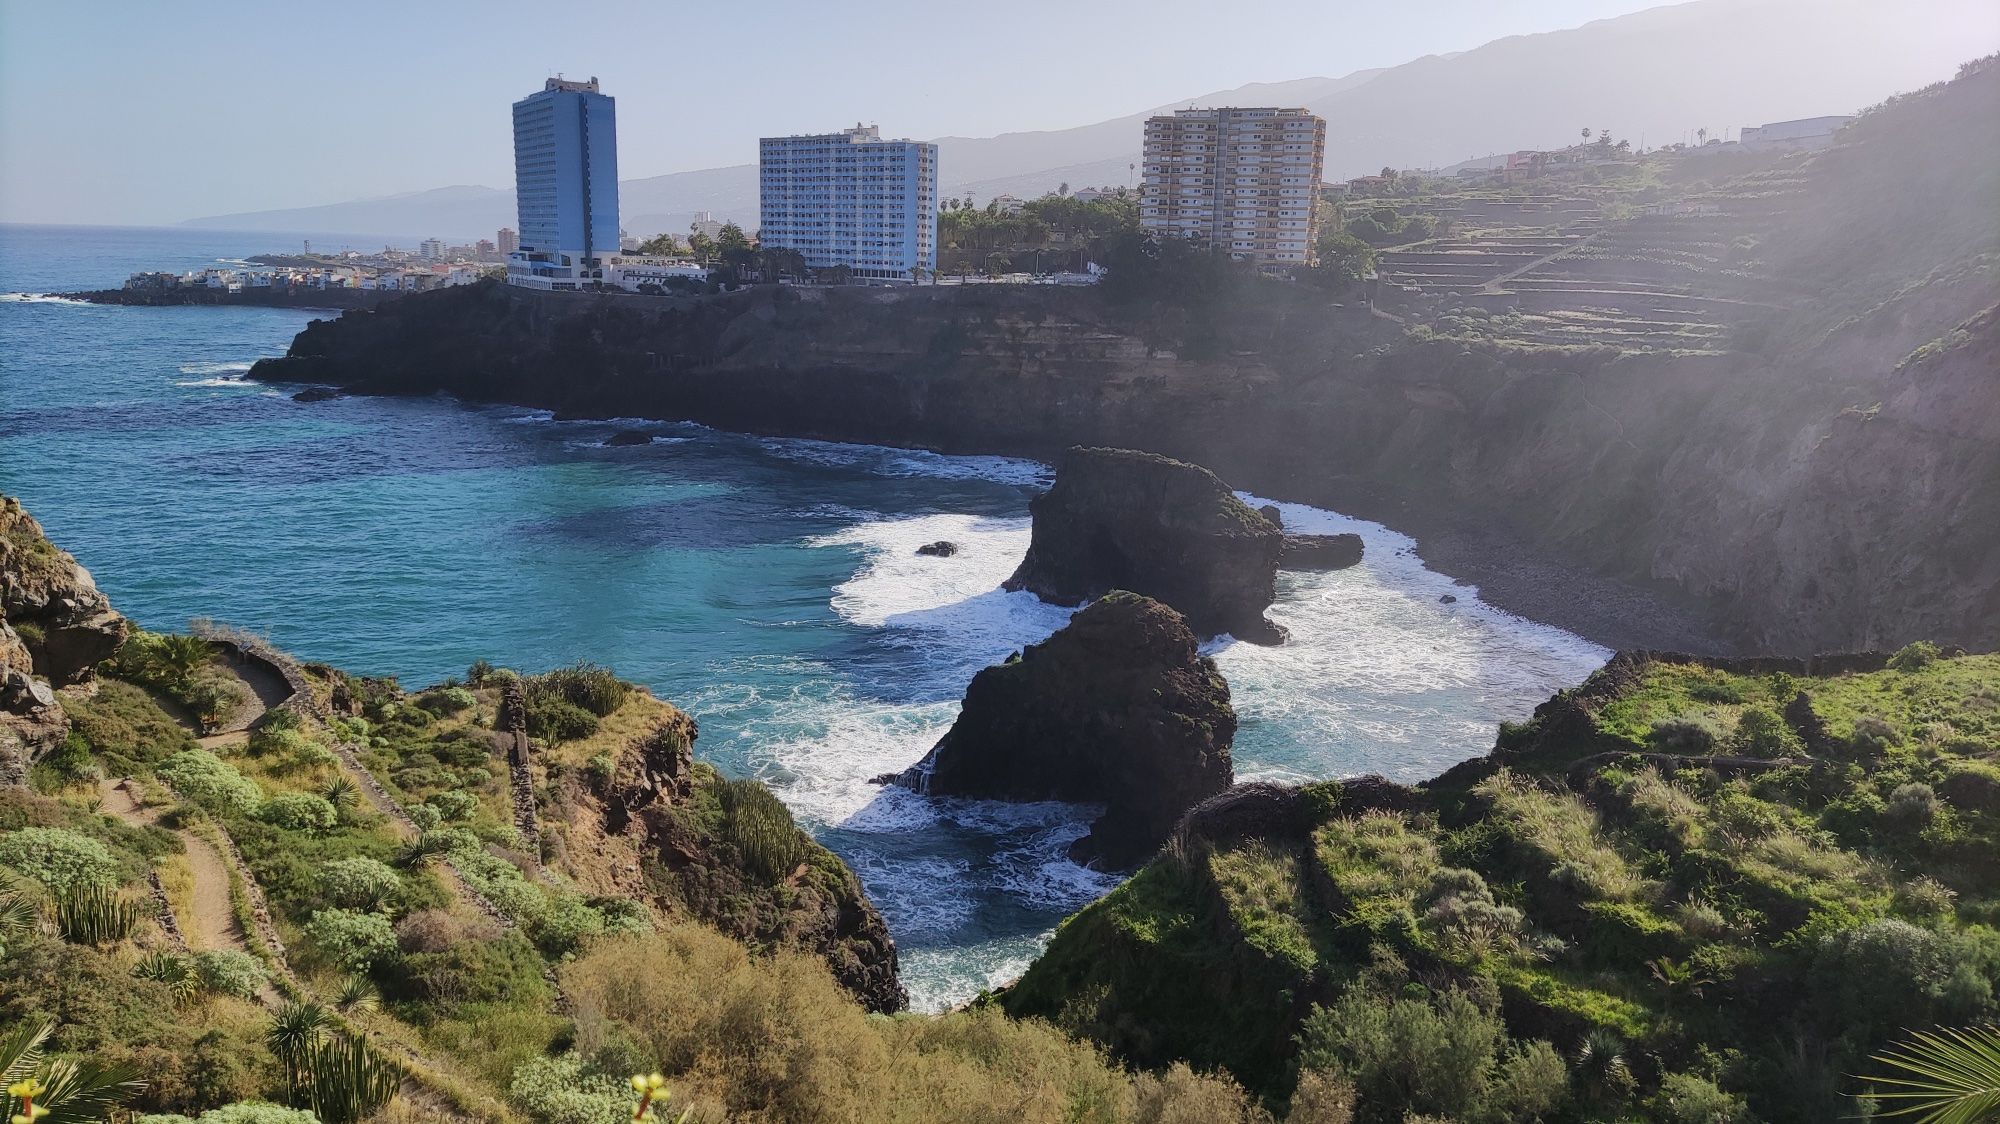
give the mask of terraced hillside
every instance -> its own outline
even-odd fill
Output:
[[[1358,1090],[1357,1121],[1403,1121],[1406,1111],[1462,1120],[1828,1121],[1856,1113],[1869,1056],[1909,1029],[1991,1018],[2000,963],[2000,656],[1945,657],[1919,644],[1890,659],[1716,662],[1622,654],[1579,689],[1556,696],[1525,725],[1503,729],[1494,752],[1414,790],[1371,779],[1286,788],[1243,786],[1193,811],[1176,841],[1129,882],[1064,924],[1045,956],[999,1002],[1012,1013],[1047,1016],[1141,1065],[1177,1057],[1227,1069],[1275,1097],[1345,1083]]]

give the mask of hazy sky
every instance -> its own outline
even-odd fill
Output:
[[[1651,0],[1407,0],[1386,4],[1302,0],[1017,0],[980,4],[878,0],[690,4],[487,0],[346,0],[313,4],[227,0],[0,0],[0,221],[161,224],[203,215],[324,203],[464,183],[511,185],[510,104],[554,73],[599,78],[618,100],[621,176],[631,178],[754,160],[759,135],[827,130],[857,120],[879,122],[887,134],[926,138],[1077,126],[1243,83],[1341,74],[1656,6]],[[1219,38],[1213,24],[1219,11],[1252,33]]]

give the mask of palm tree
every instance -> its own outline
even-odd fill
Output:
[[[1903,1075],[1869,1077],[1876,1084],[1890,1088],[1871,1093],[1876,1100],[1904,1102],[1898,1107],[1880,1114],[1885,1117],[1910,1116],[1919,1124],[1973,1124],[2000,1119],[2000,1028],[1987,1027],[1914,1033],[1912,1040],[1872,1058]]]
[[[266,1035],[266,1045],[286,1068],[289,1099],[296,1104],[311,1059],[333,1024],[329,1013],[316,1002],[288,1002],[275,1014],[273,1025]]]
[[[84,1124],[100,1120],[146,1088],[130,1068],[69,1059],[51,1059],[44,1056],[44,1045],[55,1027],[54,1020],[25,1022],[0,1039],[0,1080],[7,1090],[0,1098],[0,1115],[10,1120],[31,1114],[38,1124]]]
[[[168,634],[160,637],[154,651],[160,662],[163,677],[173,684],[185,684],[191,681],[193,675],[210,657],[212,650],[208,642],[196,636],[181,634]]]

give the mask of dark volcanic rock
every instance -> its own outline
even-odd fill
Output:
[[[1274,504],[1264,504],[1257,509],[1272,525],[1282,528],[1283,522],[1280,509]]]
[[[615,432],[604,441],[605,447],[624,447],[649,445],[652,441],[652,435],[647,432],[627,429]]]
[[[32,673],[59,687],[87,679],[95,665],[115,653],[129,634],[129,623],[112,608],[87,571],[68,553],[51,544],[36,521],[11,497],[0,497],[0,619],[10,623],[21,647],[31,657]]]
[[[313,403],[335,399],[345,396],[345,392],[336,387],[324,386],[312,386],[298,391],[291,396],[293,401],[303,403]]]
[[[916,553],[922,556],[945,557],[952,557],[959,553],[959,547],[954,543],[947,541],[939,541],[923,545],[917,548]]]
[[[1324,570],[1342,569],[1358,564],[1363,557],[1363,543],[1359,535],[1349,533],[1324,535],[1286,534],[1280,560],[1283,567],[1293,569]]]
[[[1229,786],[1232,779],[1230,747],[1237,726],[1226,683],[1210,659],[1198,655],[1198,641],[1181,614],[1152,599],[1117,591],[1083,610],[1045,642],[1027,647],[1019,657],[981,671],[968,687],[960,717],[922,762],[892,780],[931,795],[1102,803],[1107,809],[1072,850],[1072,857],[1111,869],[1126,868],[1150,856],[1189,807]]]
[[[1256,643],[1281,643],[1285,633],[1262,615],[1275,598],[1275,577],[1285,537],[1277,526],[1235,497],[1225,484],[1207,469],[1145,452],[1078,447],[1064,455],[1052,489],[1032,501],[1033,528],[1029,551],[1005,588],[1030,590],[1045,601],[1072,605],[1120,588],[1165,602],[1185,615],[1194,632],[1205,637],[1223,632]]]

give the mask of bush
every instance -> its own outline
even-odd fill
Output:
[[[444,822],[462,821],[470,818],[477,811],[479,804],[478,798],[472,794],[464,791],[450,790],[433,794],[425,802],[435,809]]]
[[[1656,722],[1650,729],[1647,739],[1651,747],[1661,752],[1685,756],[1703,756],[1713,752],[1719,739],[1715,730],[1708,724],[1698,719],[1682,717]]]
[[[1741,712],[1736,730],[1731,741],[1732,750],[1741,755],[1768,758],[1781,757],[1803,752],[1804,746],[1799,736],[1786,725],[1779,715],[1765,708],[1751,707]]]
[[[443,817],[437,808],[429,804],[413,805],[407,809],[411,820],[420,833],[433,832],[443,824]]]
[[[1809,977],[1814,993],[1830,1020],[1850,1028],[1858,1040],[1869,1041],[1898,1028],[1927,1025],[1934,1022],[1955,974],[1965,965],[1978,975],[1972,950],[1936,932],[1896,919],[1886,919],[1823,936],[1818,945]]]
[[[270,981],[270,974],[262,962],[248,954],[237,950],[216,949],[199,951],[194,954],[194,966],[204,988],[213,993],[253,1000]]]
[[[1462,992],[1452,991],[1430,998],[1379,999],[1361,987],[1353,987],[1331,1008],[1315,1007],[1301,1028],[1299,1062],[1303,1068],[1343,1073],[1352,1079],[1371,1120],[1398,1120],[1406,1113],[1433,1113],[1461,1119],[1484,1113],[1491,1092],[1499,1048],[1506,1036],[1499,1018],[1483,1010]]]
[[[599,717],[609,716],[622,705],[630,689],[607,668],[580,662],[574,665],[529,678],[524,683],[523,689],[532,710],[537,699],[559,699]]]
[[[356,857],[329,862],[321,870],[321,888],[327,900],[338,907],[373,911],[379,909],[402,889],[402,880],[393,868],[378,860],[365,857]]]
[[[55,913],[57,927],[64,939],[80,944],[101,945],[122,941],[132,937],[142,914],[136,903],[119,895],[116,890],[106,883],[85,881],[74,884],[57,898]]]
[[[1747,1107],[1742,1100],[1723,1091],[1710,1081],[1694,1075],[1671,1073],[1662,1077],[1658,1093],[1647,1103],[1653,1118],[1665,1124],[1751,1124],[1752,1118]]]
[[[135,1117],[135,1124],[321,1124],[316,1116],[308,1110],[289,1108],[264,1102],[244,1101],[207,1111],[195,1118],[174,1114],[143,1114]]]
[[[362,970],[397,953],[396,935],[389,920],[381,915],[342,909],[327,909],[315,912],[305,928],[307,938],[332,961],[349,970]]]
[[[526,705],[526,725],[530,735],[552,744],[583,739],[595,734],[599,723],[597,715],[560,697],[552,696],[531,696]]]
[[[0,864],[14,869],[60,896],[77,886],[86,884],[115,885],[117,865],[105,844],[99,840],[64,828],[44,827],[26,827],[0,836]]]
[[[1907,830],[1918,829],[1930,823],[1935,817],[1939,809],[1938,797],[1930,785],[1912,782],[1900,785],[1893,790],[1887,800],[1884,815],[1893,823]]]
[[[1904,672],[1916,672],[1928,667],[1939,659],[1941,655],[1940,648],[1935,643],[1928,641],[1917,641],[1905,646],[1889,658],[1888,665],[1891,669]]]
[[[262,803],[262,792],[255,783],[207,750],[197,748],[177,753],[156,767],[156,772],[175,792],[214,814],[226,816],[247,816],[255,813]]]
[[[530,1119],[546,1124],[623,1124],[632,1111],[633,1094],[623,1079],[595,1070],[574,1053],[554,1057],[538,1057],[517,1068],[508,1087],[508,1099]]]
[[[316,794],[295,792],[282,794],[267,801],[259,813],[265,821],[283,829],[317,834],[332,830],[339,822],[338,812],[328,800]]]
[[[416,701],[418,706],[440,716],[460,713],[474,706],[477,700],[472,692],[462,687],[445,687],[431,690],[420,695]]]

